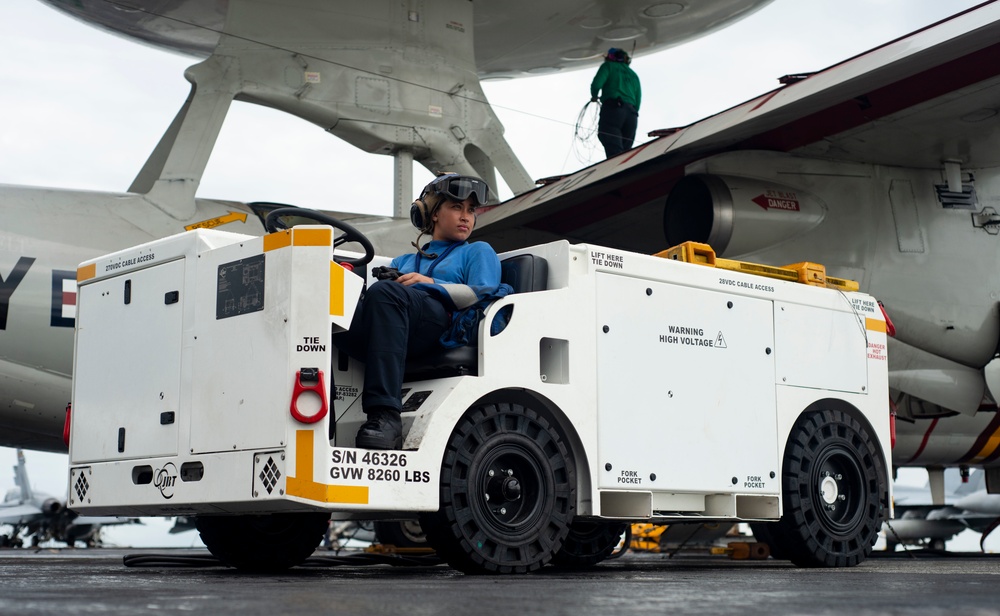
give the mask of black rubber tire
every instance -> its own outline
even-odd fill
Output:
[[[317,512],[313,513],[284,513],[264,515],[197,516],[196,526],[204,543],[211,553],[227,565],[244,571],[267,572],[281,571],[300,564],[310,557],[323,539],[328,527],[330,517],[328,513]]]
[[[782,531],[778,527],[778,523],[768,522],[754,522],[749,524],[755,539],[759,542],[767,544],[770,549],[770,556],[776,559],[787,560],[788,558],[784,549],[784,544],[776,534],[780,535]]]
[[[400,548],[429,548],[426,534],[418,522],[410,520],[395,520],[391,521],[374,521],[375,540],[380,544]]]
[[[567,536],[560,551],[555,554],[552,560],[553,565],[569,568],[586,568],[591,567],[609,558],[620,543],[628,527],[628,523],[615,521],[593,520],[577,518],[571,525]]]
[[[576,476],[573,461],[558,431],[543,417],[531,409],[516,403],[500,402],[473,407],[464,414],[450,437],[442,463],[439,511],[421,516],[421,522],[430,543],[449,565],[468,574],[526,573],[541,568],[561,549],[575,514],[576,500]]]
[[[801,567],[836,567],[855,566],[868,558],[877,539],[887,505],[887,480],[884,460],[879,447],[864,425],[845,412],[837,410],[804,412],[791,429],[785,451],[782,474],[783,516],[780,521],[768,527],[772,549]]]

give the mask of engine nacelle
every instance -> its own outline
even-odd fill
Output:
[[[668,195],[664,211],[663,226],[668,245],[673,246],[686,241],[695,241],[710,244],[718,255],[729,257],[748,254],[763,249],[770,248],[813,229],[823,221],[827,211],[825,204],[813,195],[766,180],[734,176],[708,175],[690,175],[680,180]]]
[[[64,505],[58,500],[54,498],[48,498],[43,501],[40,508],[44,514],[50,515],[54,515],[60,512]]]

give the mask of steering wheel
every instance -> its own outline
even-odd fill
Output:
[[[346,243],[357,243],[364,249],[364,255],[356,259],[338,258],[336,262],[348,264],[355,268],[360,268],[372,261],[375,255],[374,247],[366,236],[352,226],[341,220],[314,210],[295,207],[283,207],[272,210],[268,213],[264,221],[265,228],[270,234],[290,228],[280,218],[284,216],[294,216],[304,218],[333,227],[344,233],[335,237],[333,243],[334,248]]]

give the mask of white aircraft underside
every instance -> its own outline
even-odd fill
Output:
[[[996,467],[1000,458],[1000,421],[994,392],[1000,393],[1000,365],[993,361],[1000,338],[1000,242],[1000,154],[994,146],[1000,123],[1000,4],[991,2],[644,144],[624,154],[534,190],[502,137],[502,128],[487,107],[468,103],[482,94],[476,77],[510,76],[584,64],[611,45],[651,52],[744,15],[765,2],[546,3],[546,15],[521,2],[486,7],[464,0],[418,5],[416,19],[402,4],[301,1],[163,2],[142,4],[149,13],[125,10],[122,2],[84,2],[82,8],[51,2],[59,8],[152,43],[212,56],[186,73],[198,87],[126,194],[113,195],[0,186],[5,243],[0,251],[0,290],[9,290],[0,326],[0,444],[64,451],[59,435],[69,394],[72,339],[72,282],[63,283],[86,258],[177,232],[192,224],[231,224],[250,234],[264,232],[253,207],[241,203],[195,199],[193,194],[232,98],[269,105],[320,125],[367,151],[391,154],[397,158],[397,215],[413,195],[406,172],[411,161],[492,177],[495,168],[518,196],[480,215],[476,236],[503,250],[560,238],[649,253],[689,239],[710,242],[721,256],[782,265],[803,261],[824,263],[831,275],[858,280],[863,290],[883,300],[898,332],[886,351],[899,418],[894,465]],[[386,255],[406,251],[412,238],[408,220],[344,215]],[[408,58],[372,50],[389,37],[404,41]],[[308,12],[306,32],[280,26],[292,11]],[[432,65],[431,87],[409,87],[407,75],[427,76]],[[31,220],[15,214],[30,208]],[[337,25],[350,16],[353,28]]]
[[[175,132],[165,136],[160,149],[176,152],[173,161],[152,158],[129,190],[161,193],[168,189],[156,184],[183,178],[188,183],[204,169],[201,153],[211,148],[232,99],[267,105],[306,119],[363,150],[396,157],[397,211],[409,206],[413,160],[433,171],[443,168],[477,174],[496,186],[495,169],[515,194],[532,188],[533,182],[503,138],[503,128],[491,110],[478,80],[485,78],[506,78],[595,65],[610,46],[629,47],[637,55],[663,49],[711,32],[752,13],[772,0],[726,0],[669,2],[627,1],[582,2],[571,0],[548,1],[542,13],[534,3],[522,1],[489,4],[452,0],[408,4],[385,0],[363,2],[230,0],[208,3],[197,0],[164,0],[152,3],[134,3],[130,0],[96,0],[72,5],[52,0],[53,6],[108,29],[145,42],[206,57],[185,74],[193,86],[191,99],[175,120]],[[169,201],[187,194],[160,197]],[[169,193],[184,192],[172,184]]]
[[[467,0],[437,0],[430,2],[307,0],[219,0],[208,2],[201,0],[91,0],[71,4],[60,0],[41,0],[91,24],[152,45],[206,58],[214,52],[224,34],[279,47],[293,42],[292,51],[321,51],[342,62],[337,53],[359,44],[374,47],[389,41],[399,44],[397,36],[411,24],[441,17],[453,29],[475,30],[474,53],[476,72],[481,79],[534,75],[591,65],[610,47],[635,48],[635,56],[658,51],[713,32],[749,15],[774,0],[595,0],[546,0],[543,7],[531,0],[510,0],[503,2],[471,2]]]

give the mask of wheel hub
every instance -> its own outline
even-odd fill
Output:
[[[819,511],[819,520],[825,531],[840,537],[850,535],[864,517],[865,511],[864,485],[862,481],[863,472],[854,455],[846,448],[838,444],[827,448],[817,459],[818,473],[814,479],[817,490],[814,496],[814,501]]]
[[[523,490],[521,483],[514,473],[513,469],[493,468],[488,471],[490,479],[486,491],[486,499],[493,508],[515,502],[521,499]]]
[[[502,491],[504,498],[509,501],[514,501],[520,499],[522,491],[520,482],[515,477],[507,477],[503,482]]]
[[[837,502],[839,494],[839,487],[836,481],[833,477],[828,475],[822,478],[819,488],[822,500],[828,505],[832,505]]]
[[[482,510],[489,513],[487,520],[497,532],[521,532],[517,529],[529,527],[534,523],[544,503],[542,488],[543,481],[540,468],[535,460],[525,447],[511,445],[498,447],[487,459],[485,465],[479,470],[483,492]]]

